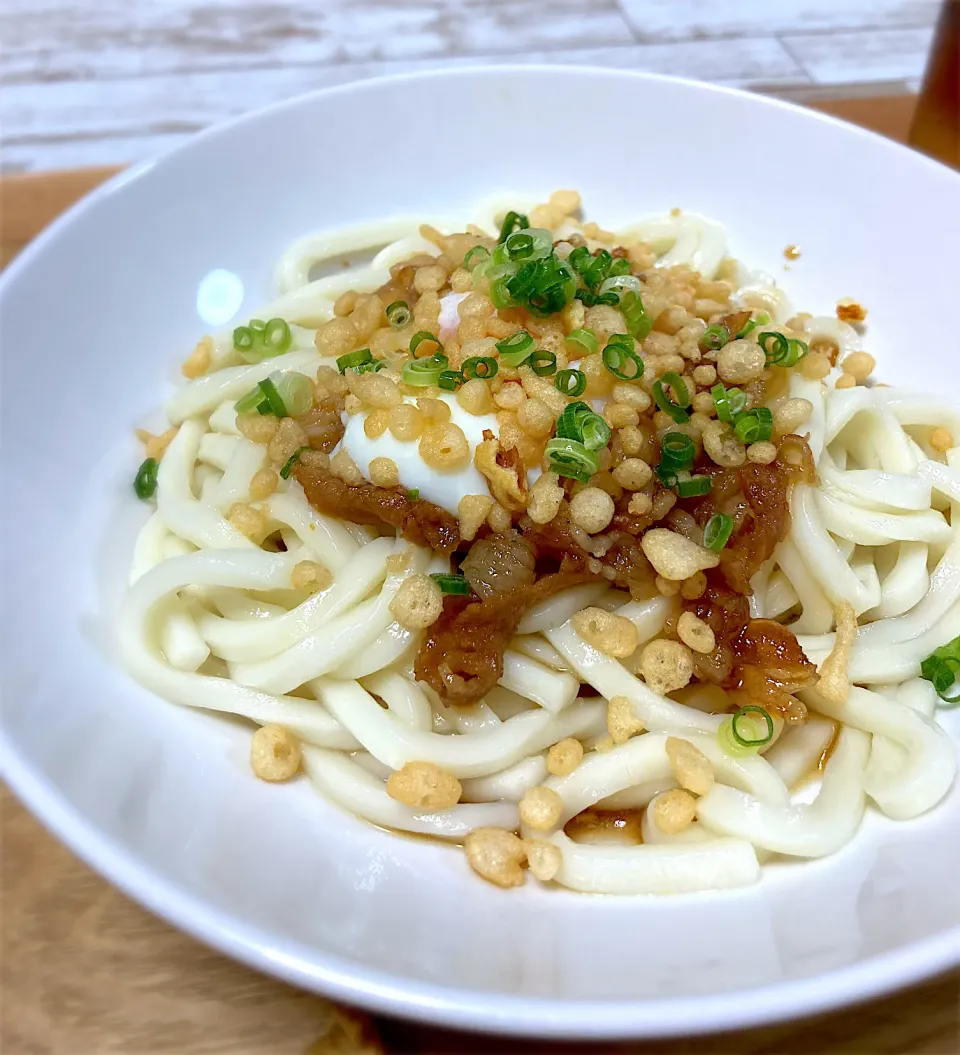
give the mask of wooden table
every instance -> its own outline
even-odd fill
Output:
[[[5,790],[0,789],[2,932],[0,936],[0,1050],[7,1055],[161,1055],[347,1055],[378,1052],[531,1055],[551,1049],[571,1055],[721,1055],[840,1055],[944,1055],[960,1053],[960,970],[874,1003],[795,1024],[691,1040],[567,1047],[462,1035],[386,1020],[373,1021],[240,966],[172,929],[107,884],[56,842]],[[4,264],[64,208],[113,173],[109,168],[7,178],[0,182],[0,260]],[[912,96],[820,102],[818,108],[905,141],[913,109]]]

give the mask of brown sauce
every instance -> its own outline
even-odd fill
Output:
[[[593,844],[634,846],[643,843],[641,824],[644,810],[640,809],[604,810],[591,806],[574,817],[564,827],[565,834],[573,841],[580,844]]]

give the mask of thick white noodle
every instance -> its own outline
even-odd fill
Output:
[[[118,627],[121,659],[136,680],[169,701],[286,726],[304,741],[304,769],[321,794],[358,816],[385,827],[459,841],[477,826],[519,829],[518,803],[525,791],[543,784],[560,794],[564,813],[554,831],[524,833],[553,840],[563,855],[557,882],[573,889],[616,894],[671,893],[752,884],[770,852],[812,857],[835,851],[854,835],[868,797],[890,817],[911,818],[940,802],[956,777],[956,748],[935,721],[937,694],[918,676],[922,658],[960,633],[960,447],[942,456],[930,448],[928,429],[940,425],[960,439],[960,412],[940,398],[864,386],[837,390],[838,367],[820,382],[792,372],[788,396],[808,399],[814,408],[804,427],[820,475],[820,487],[796,486],[791,497],[792,531],[753,579],[752,616],[789,620],[809,658],[821,665],[834,646],[834,606],[851,602],[861,621],[848,668],[854,686],[844,704],[830,704],[813,690],[800,694],[812,711],[807,724],[786,730],[764,755],[736,759],[724,753],[716,734],[731,698],[714,686],[695,686],[667,698],[652,692],[639,674],[639,651],[620,662],[591,647],[572,629],[571,616],[593,604],[632,620],[642,647],[680,614],[679,598],[634,599],[603,582],[571,588],[526,612],[505,657],[501,683],[471,708],[448,707],[412,673],[421,634],[396,624],[388,607],[405,577],[418,571],[447,571],[450,562],[368,528],[316,513],[295,480],[282,480],[269,499],[251,501],[251,479],[267,463],[265,450],[239,434],[235,402],[275,370],[313,374],[324,361],[314,347],[315,327],[333,317],[335,299],[347,289],[375,291],[403,259],[440,250],[419,232],[423,217],[399,217],[302,237],[276,263],[276,297],[254,314],[287,318],[293,336],[288,353],[254,364],[241,363],[228,328],[213,335],[213,371],[180,387],[166,405],[177,431],[160,464],[155,509],[138,535]],[[715,768],[717,783],[698,803],[698,821],[676,836],[661,832],[644,812],[644,846],[578,845],[564,834],[562,824],[590,805],[613,809],[647,808],[657,795],[678,786],[665,747],[668,735],[690,740]],[[689,265],[711,279],[727,253],[722,226],[691,212],[641,221],[616,233],[619,242],[642,237],[659,256],[658,266]],[[411,761],[435,762],[462,780],[462,801],[448,810],[418,813],[388,796],[389,773]],[[741,283],[735,302],[768,311],[777,325],[794,314],[789,301],[769,276],[735,265]],[[624,695],[648,731],[607,751],[607,699]],[[248,540],[227,518],[235,503],[252,503],[286,552]],[[843,359],[861,345],[855,328],[827,316],[806,319],[807,338],[834,341]],[[494,236],[506,208],[532,209],[535,199],[499,194],[478,204],[472,219]],[[579,766],[565,778],[547,774],[546,750],[568,736],[589,748]],[[331,585],[313,595],[292,587],[293,569],[303,559],[320,563],[331,573]],[[838,727],[840,732],[813,804],[792,803],[790,789],[804,787]],[[441,303],[441,331],[456,330],[460,294]],[[443,233],[464,229],[463,220],[435,217],[429,222]],[[400,572],[387,559],[405,552],[410,558]],[[600,697],[577,699],[585,683]]]

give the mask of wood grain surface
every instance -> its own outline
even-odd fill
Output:
[[[572,1046],[471,1036],[385,1019],[373,1020],[240,966],[171,928],[106,883],[55,841],[4,789],[0,791],[0,1051],[5,1055],[361,1055],[448,1055],[749,1055],[958,1055],[960,1051],[960,970],[862,1007],[776,1027],[675,1041]],[[59,213],[115,170],[103,168],[0,179],[0,252],[4,263]],[[899,139],[906,139],[914,104],[912,97],[820,101],[819,108]]]
[[[792,96],[828,86],[833,94],[914,90],[923,70],[939,0],[353,0],[81,0],[5,0],[0,6],[3,148],[0,165],[7,172],[135,162],[176,145],[204,126],[293,95],[354,80],[430,67],[512,62],[580,63],[673,74]]]

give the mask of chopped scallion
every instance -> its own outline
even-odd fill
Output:
[[[599,470],[599,462],[596,454],[585,447],[583,443],[573,439],[555,437],[546,444],[545,453],[550,471],[555,472],[559,475],[575,479],[581,482],[587,482]]]
[[[960,674],[960,635],[943,646],[937,649],[921,663],[920,673],[922,678],[931,682],[942,703],[948,706],[955,706],[960,703],[960,691],[949,694]]]
[[[612,334],[602,352],[602,359],[607,370],[620,380],[629,381],[638,380],[644,373],[644,363],[634,350],[634,340],[629,334]]]
[[[474,357],[467,358],[462,365],[462,374],[467,381],[475,378],[486,379],[494,377],[498,373],[499,365],[496,359],[492,357]]]
[[[661,464],[665,468],[677,471],[689,470],[693,465],[696,449],[693,439],[684,432],[675,431],[666,433],[663,437],[661,443]]]
[[[593,329],[574,329],[565,339],[565,343],[574,359],[578,359],[596,352],[598,345],[598,341]]]
[[[440,389],[447,391],[455,391],[464,383],[464,377],[459,371],[445,370],[439,374],[437,382]]]
[[[429,357],[442,353],[442,346],[437,337],[428,331],[418,331],[411,339],[409,347],[410,353],[414,358]],[[431,343],[436,347],[422,347]]]
[[[526,216],[515,211],[511,210],[504,217],[498,240],[499,243],[504,243],[506,240],[514,231],[529,228],[529,220]]]
[[[438,384],[440,376],[449,368],[449,361],[445,355],[438,354],[433,356],[417,359],[404,363],[401,372],[401,378],[404,383],[416,387],[426,387]]]
[[[772,434],[773,422],[772,412],[767,407],[759,407],[741,414],[735,419],[734,430],[739,440],[745,444],[750,444],[769,440]]]
[[[711,516],[704,529],[703,543],[704,547],[716,553],[720,552],[726,545],[732,533],[733,521],[728,514],[718,513]]]
[[[557,357],[555,353],[540,349],[532,353],[528,364],[537,376],[550,376],[556,372]]]
[[[463,261],[463,266],[468,270],[472,271],[479,267],[488,263],[491,257],[490,251],[485,246],[477,245],[471,248],[466,254]]]
[[[587,379],[585,373],[576,369],[564,369],[555,374],[555,386],[559,392],[568,397],[579,397],[587,388]]]
[[[685,498],[705,495],[711,490],[712,482],[709,476],[701,474],[690,475],[686,474],[682,476],[678,474],[675,490],[679,498]]]
[[[280,475],[284,480],[289,478],[295,466],[300,459],[303,453],[311,449],[307,446],[301,446],[295,450],[293,454],[289,457],[280,470]]]
[[[419,489],[411,489],[407,491],[407,498],[412,501],[416,501],[420,499],[420,493]]]
[[[678,424],[686,423],[691,418],[686,409],[692,401],[686,384],[677,372],[670,371],[664,374],[661,379],[655,382],[652,389],[655,402],[660,410],[666,413]],[[671,388],[678,402],[672,402],[666,394],[667,385]]]
[[[496,347],[501,361],[505,364],[512,367],[518,367],[530,357],[534,348],[534,339],[526,330],[518,330],[513,334],[497,343]]]
[[[145,501],[153,496],[157,488],[158,462],[156,458],[147,458],[141,464],[136,474],[134,482],[134,490],[138,498]]]
[[[619,309],[624,319],[629,334],[636,340],[641,341],[649,335],[653,326],[653,321],[645,310],[640,293],[629,289],[619,298]]]
[[[393,301],[385,310],[386,317],[391,326],[397,329],[401,329],[409,323],[412,316],[409,306],[405,301]]]
[[[432,573],[430,576],[439,586],[443,595],[467,595],[471,593],[471,587],[469,581],[462,575],[436,573]]]
[[[716,351],[724,347],[730,340],[730,336],[729,332],[725,326],[719,324],[715,324],[708,327],[701,336],[698,345],[701,352]]]
[[[347,369],[354,369],[373,361],[372,352],[368,347],[358,351],[352,352],[338,357],[336,361],[337,367],[340,373],[344,374]]]
[[[748,705],[739,708],[731,718],[731,732],[734,739],[743,747],[758,748],[771,742],[774,736],[775,728],[773,718],[765,709],[754,705]],[[759,727],[757,719],[751,718],[757,714],[764,727],[762,731]]]

